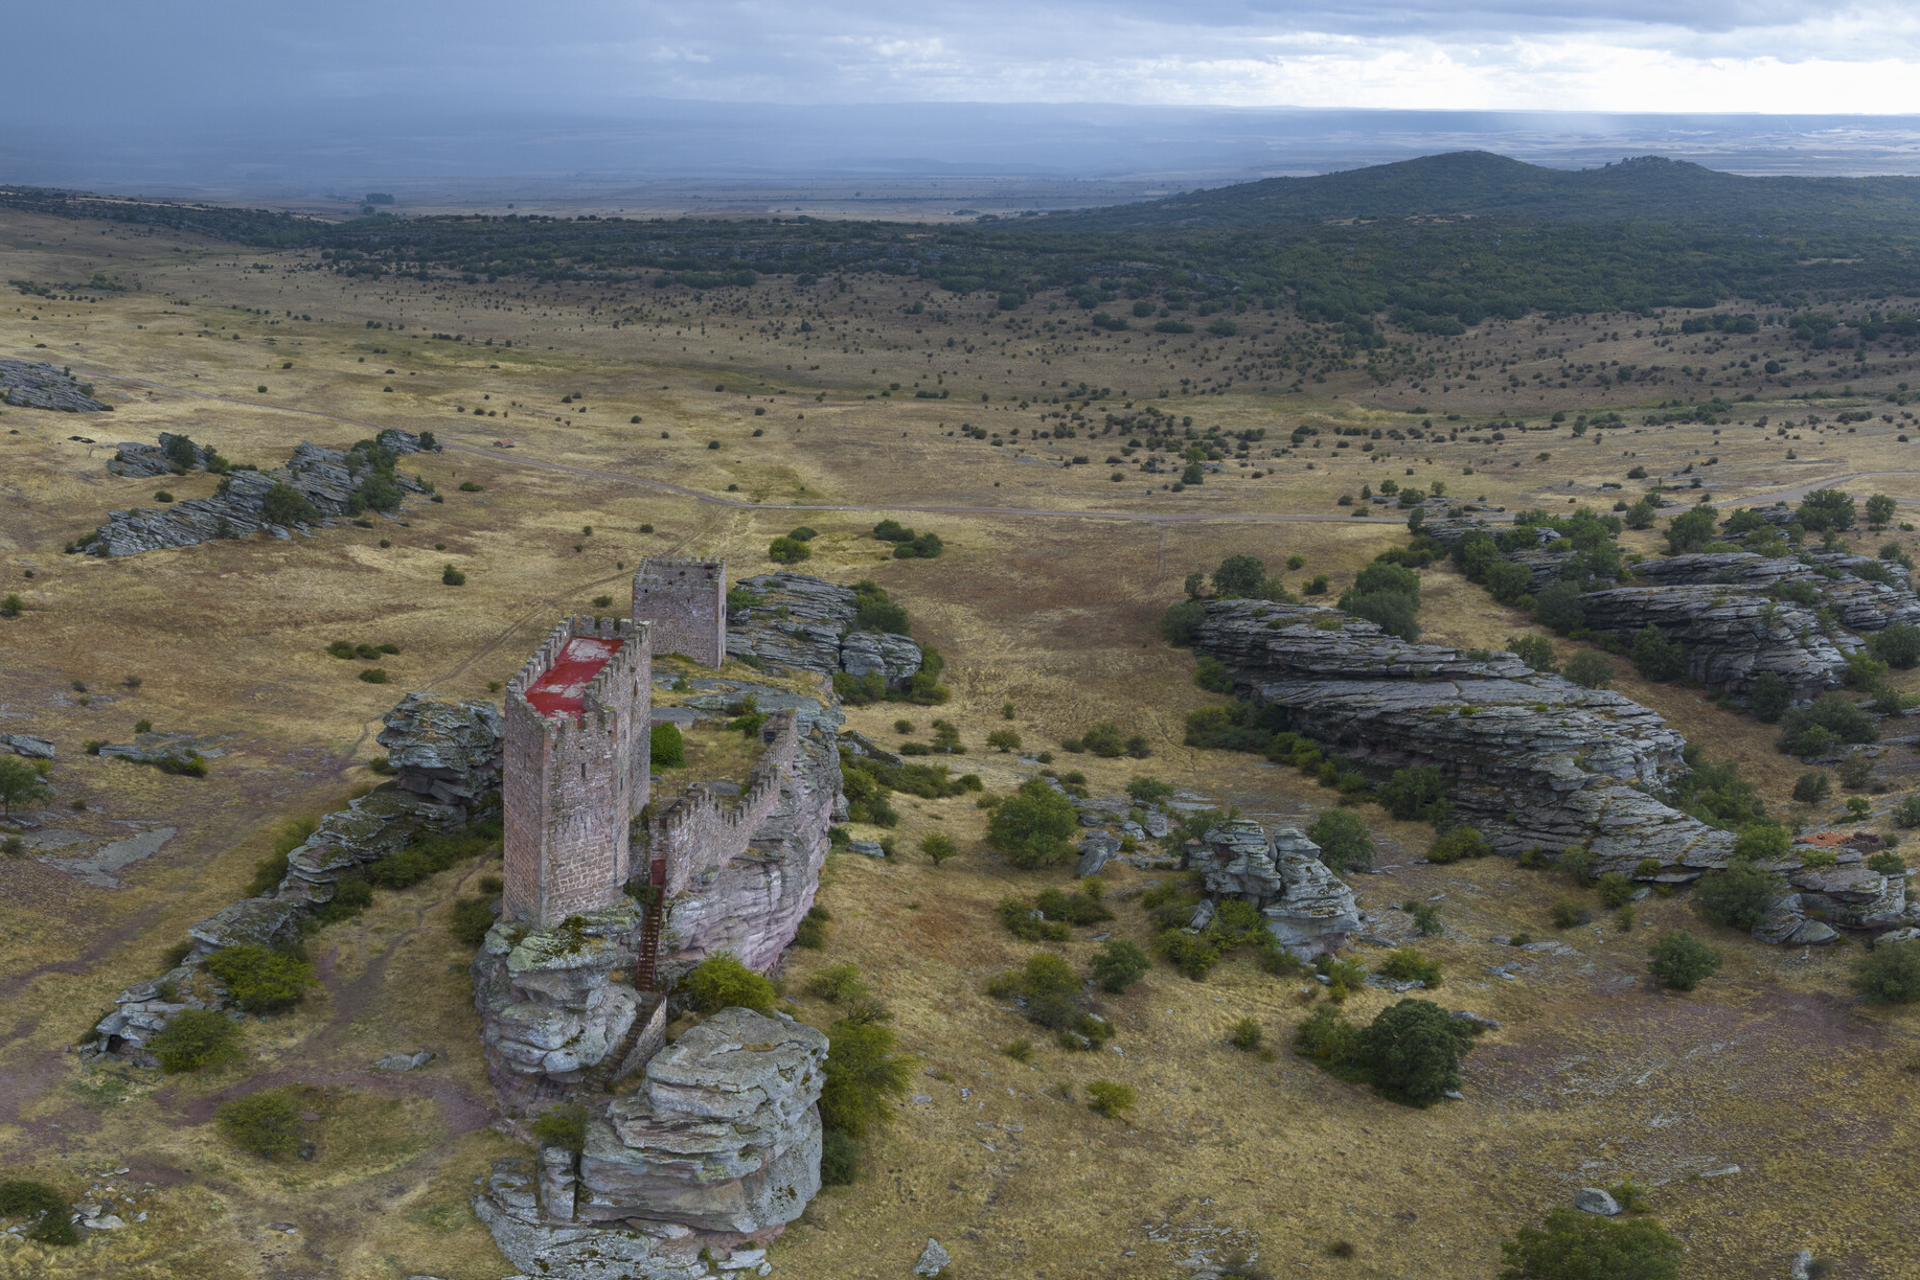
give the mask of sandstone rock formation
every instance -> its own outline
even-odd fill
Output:
[[[265,494],[277,483],[286,483],[301,493],[320,514],[317,527],[330,527],[333,518],[345,514],[361,473],[349,465],[349,454],[303,442],[297,446],[284,469],[273,471],[234,470],[222,478],[221,492],[206,498],[187,499],[161,509],[145,508],[108,512],[108,522],[73,547],[94,556],[117,557],[167,547],[186,547],[220,539],[246,537],[264,530],[282,539],[291,536],[289,528],[269,523],[264,513]],[[378,434],[377,442],[397,453],[420,452],[419,437],[391,428]],[[123,444],[113,467],[146,466],[144,452]],[[427,486],[396,470],[393,483],[407,494],[427,493]],[[293,530],[311,532],[306,525],[294,525]]]
[[[430,797],[440,804],[470,806],[477,798],[499,788],[504,721],[497,707],[491,702],[469,701],[453,704],[422,693],[409,693],[386,717],[377,742],[388,750],[388,760],[403,791]]]
[[[1256,822],[1239,818],[1213,827],[1202,840],[1188,843],[1188,865],[1202,874],[1209,895],[1242,899],[1259,907],[1277,941],[1303,959],[1339,950],[1361,923],[1352,890],[1318,859],[1319,848],[1294,826],[1282,826],[1270,835]]]
[[[1293,729],[1383,774],[1400,767],[1439,765],[1458,813],[1505,852],[1585,844],[1596,854],[1600,869],[1634,873],[1645,858],[1692,875],[1727,862],[1732,838],[1656,800],[1682,771],[1684,740],[1655,713],[1614,692],[1581,688],[1557,676],[1534,673],[1509,653],[1479,658],[1461,650],[1399,641],[1372,624],[1325,608],[1256,601],[1209,602],[1195,652],[1218,658],[1230,668],[1237,687],[1259,702],[1282,708]]]
[[[121,442],[114,458],[107,463],[109,473],[128,478],[152,478],[172,473],[175,463],[167,451],[171,443],[183,438],[173,433],[161,432],[156,446],[137,442]],[[207,464],[206,450],[190,442],[183,448],[191,450],[191,462],[187,469],[203,469]]]
[[[94,398],[91,389],[49,363],[0,359],[0,402],[11,406],[67,412],[87,412],[112,411],[112,406]]]
[[[1583,599],[1589,631],[1609,631],[1625,642],[1649,624],[1686,647],[1690,678],[1711,688],[1745,696],[1763,672],[1772,672],[1785,678],[1796,700],[1808,700],[1840,684],[1847,654],[1861,647],[1855,638],[1843,635],[1838,643],[1826,636],[1810,608],[1772,600],[1751,589],[1720,585],[1681,585],[1657,587],[1626,587],[1589,593]]]
[[[801,1023],[736,1008],[719,1011],[651,1058],[638,1092],[595,1105],[582,1153],[544,1148],[535,1160],[501,1161],[474,1206],[511,1262],[529,1272],[608,1280],[687,1280],[712,1274],[704,1258],[720,1258],[723,1275],[756,1266],[764,1256],[750,1246],[779,1234],[817,1192],[821,1126],[816,1103],[824,1081],[825,1035]]]
[[[873,630],[855,630],[859,609],[854,590],[806,575],[782,572],[741,579],[735,589],[761,601],[729,610],[727,648],[730,655],[831,675],[839,671],[858,677],[878,671],[889,684],[897,684],[921,670],[921,648],[908,637]]]

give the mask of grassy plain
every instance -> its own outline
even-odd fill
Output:
[[[125,292],[70,288],[0,300],[0,353],[69,365],[116,405],[110,418],[0,410],[0,572],[27,610],[0,625],[0,716],[61,745],[45,823],[99,836],[141,819],[180,827],[163,851],[99,889],[37,859],[0,861],[0,1162],[80,1194],[93,1170],[120,1169],[149,1221],[62,1253],[0,1241],[0,1276],[494,1277],[507,1269],[464,1204],[487,1160],[508,1151],[480,1065],[463,950],[444,928],[450,906],[490,865],[456,867],[315,936],[322,990],[297,1014],[247,1024],[248,1059],[202,1079],[78,1067],[69,1047],[126,983],[155,974],[186,927],[241,894],[280,820],[330,809],[368,783],[379,717],[404,689],[484,697],[563,612],[626,606],[626,576],[645,553],[724,554],[735,578],[766,570],[769,538],[803,522],[821,531],[806,571],[882,583],[948,657],[948,707],[853,709],[851,724],[891,744],[895,718],[953,720],[990,789],[1017,783],[1015,762],[983,747],[1006,701],[1030,749],[1111,718],[1154,744],[1146,762],[1060,757],[1105,795],[1142,771],[1274,820],[1308,821],[1331,795],[1284,769],[1181,745],[1183,714],[1209,701],[1156,624],[1186,574],[1243,551],[1342,583],[1405,530],[1335,504],[1388,477],[1515,506],[1612,505],[1633,465],[1741,504],[1826,483],[1920,499],[1898,394],[1915,375],[1904,353],[1818,374],[1822,402],[1716,367],[1786,344],[1665,334],[1632,317],[1491,322],[1461,339],[1418,339],[1420,363],[1385,384],[1332,358],[1295,394],[1261,364],[1294,322],[1257,313],[1233,337],[1069,332],[1082,313],[1043,294],[1012,315],[881,277],[712,291],[342,278],[310,256],[261,254],[195,238],[0,214],[0,277],[57,285],[103,272]],[[945,866],[836,859],[822,898],[835,915],[828,950],[793,961],[791,991],[819,964],[859,963],[924,1069],[859,1184],[826,1193],[772,1252],[781,1274],[854,1278],[903,1275],[929,1234],[949,1245],[960,1277],[1163,1277],[1196,1251],[1252,1250],[1277,1275],[1484,1277],[1496,1270],[1499,1240],[1587,1185],[1633,1177],[1689,1250],[1686,1275],[1760,1280],[1805,1246],[1859,1277],[1912,1277],[1920,1042],[1912,1015],[1853,1004],[1843,986],[1847,951],[1784,953],[1726,934],[1727,972],[1689,996],[1657,993],[1643,973],[1648,942],[1690,919],[1681,900],[1650,899],[1631,935],[1589,925],[1561,935],[1575,954],[1514,953],[1485,939],[1522,930],[1549,937],[1545,906],[1571,889],[1503,861],[1420,865],[1428,833],[1365,808],[1386,874],[1357,881],[1368,911],[1444,893],[1444,1002],[1502,1020],[1468,1060],[1464,1103],[1407,1111],[1320,1074],[1285,1052],[1313,988],[1232,960],[1199,984],[1162,967],[1106,1008],[1120,1035],[1098,1058],[1041,1046],[1028,1066],[999,1052],[1031,1029],[981,990],[1025,953],[991,913],[1001,897],[1068,878],[1014,873],[986,853],[970,800],[902,801],[901,848],[944,829],[964,850]],[[274,466],[301,438],[340,448],[385,426],[434,430],[448,451],[406,462],[447,498],[293,543],[255,539],[105,561],[62,554],[62,546],[161,486],[107,474],[113,442],[181,430],[236,460]],[[1114,462],[1128,433],[1094,434],[1129,402],[1266,439],[1194,488]],[[281,1083],[331,1089],[314,1162],[268,1165],[232,1150],[207,1122],[218,1100]],[[1780,813],[1797,767],[1771,751],[1765,726],[1626,673],[1620,685],[1755,780]],[[138,721],[235,737],[203,781],[80,755],[83,739],[126,740]],[[1448,571],[1433,569],[1422,618],[1435,640],[1492,646],[1529,624]],[[1281,458],[1294,425],[1400,427],[1430,419],[1460,438],[1337,449],[1332,431]],[[1700,364],[1687,381],[1595,388],[1558,374],[1604,356],[1631,364]],[[941,534],[949,550],[936,561],[897,561],[865,532],[883,515]],[[1638,424],[1682,389],[1738,402],[1727,426]],[[335,638],[399,645],[383,687],[324,651]],[[1082,384],[1112,390],[1073,437],[1033,440]],[[1115,935],[1147,940],[1137,872],[1114,875]],[[1083,1101],[1096,1077],[1134,1085],[1134,1114],[1107,1120]],[[1258,1017],[1279,1057],[1264,1063],[1226,1045],[1238,1018]],[[424,1073],[374,1076],[374,1057],[425,1047],[441,1055]],[[1627,421],[1572,437],[1575,416],[1616,410]],[[1568,424],[1491,440],[1494,420],[1542,426],[1558,410]],[[165,482],[178,499],[210,489],[204,476]],[[1370,988],[1349,1003],[1362,1020],[1388,999]],[[1911,750],[1888,746],[1883,771],[1909,772]]]

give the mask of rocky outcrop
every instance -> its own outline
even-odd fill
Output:
[[[352,492],[366,472],[357,460],[350,464],[350,454],[301,442],[282,471],[235,470],[223,477],[219,492],[210,497],[184,500],[159,509],[147,508],[108,512],[108,522],[70,548],[95,556],[118,557],[156,549],[186,547],[221,539],[246,537],[264,531],[285,539],[294,531],[312,533],[307,523],[284,526],[270,522],[265,513],[265,497],[274,484],[285,483],[302,494],[319,514],[312,526],[329,527],[333,518],[347,513]],[[427,493],[427,486],[396,470],[392,482],[405,494]],[[383,431],[382,436],[406,436],[418,450],[417,437]],[[120,457],[126,457],[129,446],[122,445]]]
[[[580,1160],[574,1214],[583,1221],[612,1222],[635,1218],[682,1223],[697,1230],[751,1236],[792,1221],[818,1190],[821,1125],[816,1105],[823,1084],[827,1037],[808,1025],[733,1007],[712,1015],[655,1055],[646,1067],[640,1092],[611,1101],[602,1120],[592,1121]]]
[[[733,1007],[711,1016],[650,1059],[639,1091],[595,1106],[581,1155],[546,1147],[535,1160],[500,1161],[474,1207],[509,1260],[530,1273],[609,1280],[689,1280],[710,1275],[709,1257],[728,1275],[760,1266],[764,1244],[800,1214],[818,1189],[821,1124],[816,1103],[823,1083],[827,1037],[805,1024]]]
[[[50,739],[28,734],[0,734],[0,746],[15,754],[31,758],[50,760],[55,756],[55,743]]]
[[[1361,925],[1353,891],[1319,860],[1319,847],[1293,826],[1282,826],[1270,835],[1256,822],[1239,818],[1213,827],[1202,840],[1188,843],[1188,866],[1202,874],[1207,892],[1214,898],[1238,898],[1259,907],[1276,941],[1303,959],[1336,952]]]
[[[859,605],[854,590],[806,575],[781,572],[746,578],[737,583],[733,599],[758,599],[729,610],[727,648],[729,655],[826,674],[845,673],[859,678],[876,671],[890,684],[897,684],[921,670],[922,650],[909,637],[857,627]]]
[[[1293,729],[1381,775],[1401,767],[1439,766],[1459,816],[1484,832],[1496,848],[1508,852],[1586,844],[1604,869],[1635,873],[1643,859],[1690,872],[1725,865],[1732,839],[1657,800],[1684,769],[1683,739],[1654,712],[1614,692],[1584,689],[1557,676],[1532,672],[1510,653],[1481,657],[1448,647],[1408,643],[1384,634],[1373,624],[1324,608],[1253,601],[1210,601],[1195,651],[1227,663],[1238,688],[1257,701],[1281,708]]]
[[[598,1066],[616,1067],[629,1047],[628,1036],[645,1009],[651,1014],[659,999],[646,1002],[630,983],[614,980],[615,971],[632,972],[643,911],[637,902],[627,901],[606,911],[570,917],[555,929],[535,931],[503,920],[492,928],[471,965],[475,1004],[482,1017],[482,1046],[496,1091],[517,1110],[539,1100],[561,1098]]]
[[[106,464],[109,473],[128,478],[151,478],[173,473],[177,464],[183,470],[204,469],[207,464],[207,451],[184,437],[162,431],[158,437],[158,445],[152,445],[136,442],[123,442],[118,445],[115,457]],[[183,457],[179,465],[169,452],[170,448],[180,453]],[[184,442],[175,446],[174,441]]]
[[[388,761],[402,790],[429,797],[439,804],[470,806],[480,797],[499,790],[504,721],[495,703],[475,700],[454,703],[422,693],[410,693],[386,715],[377,742],[388,750]]]
[[[1648,625],[1657,627],[1670,641],[1679,641],[1687,650],[1689,678],[1708,687],[1741,696],[1749,694],[1760,675],[1769,671],[1785,679],[1797,701],[1809,700],[1841,684],[1847,654],[1861,647],[1852,636],[1843,636],[1839,643],[1825,635],[1811,610],[1795,604],[1770,599],[1755,590],[1719,585],[1685,585],[1660,587],[1627,587],[1588,593],[1583,599],[1588,630],[1611,633],[1627,642]]]
[[[112,406],[93,397],[91,385],[81,383],[49,363],[0,359],[0,402],[10,406],[67,412],[87,412],[112,411]]]
[[[322,819],[314,832],[288,855],[286,873],[273,894],[240,900],[188,929],[192,951],[184,964],[163,978],[130,986],[115,999],[116,1009],[98,1022],[81,1049],[88,1056],[111,1054],[153,1065],[144,1045],[183,1007],[225,1008],[225,991],[204,975],[204,961],[217,951],[240,945],[278,946],[295,940],[310,914],[333,899],[341,878],[363,876],[368,865],[399,852],[423,833],[452,831],[487,815],[498,790],[499,761],[485,752],[489,724],[497,724],[498,714],[489,703],[438,703],[410,694],[387,718],[408,740],[429,744],[435,737],[421,726],[435,726],[446,742],[458,744],[435,755],[428,776],[454,799],[445,801],[388,783]],[[161,998],[161,990],[201,994],[185,1001]],[[180,735],[142,735],[166,744]],[[464,775],[453,766],[464,761]]]

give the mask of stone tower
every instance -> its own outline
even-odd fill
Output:
[[[643,558],[633,580],[633,617],[635,622],[653,624],[652,652],[663,654],[678,653],[710,667],[720,667],[726,659],[726,586],[725,560]]]
[[[560,623],[507,687],[502,791],[504,870],[503,917],[547,929],[572,914],[613,906],[628,878],[629,822],[648,803],[650,778],[651,647],[648,627],[621,619],[575,618]]]

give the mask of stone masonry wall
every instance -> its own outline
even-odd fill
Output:
[[[654,627],[654,651],[664,654],[679,653],[710,667],[721,667],[726,657],[726,561],[650,557],[642,560],[633,580],[633,621],[651,623]]]
[[[671,899],[687,891],[691,884],[712,869],[726,864],[746,849],[756,829],[769,817],[780,799],[784,776],[790,772],[798,750],[797,719],[791,711],[776,711],[761,725],[760,734],[768,748],[752,772],[749,785],[735,804],[725,806],[704,788],[697,786],[655,819],[650,856],[666,859],[665,897]]]
[[[645,762],[635,765],[634,752],[644,749],[651,702],[646,631],[623,619],[588,620],[576,617],[559,624],[507,688],[503,781],[504,917],[546,928],[576,913],[604,908],[617,901],[628,874],[629,821],[645,804],[649,777]],[[544,717],[528,700],[525,692],[551,668],[567,640],[577,637],[626,641],[585,688],[580,716]]]

